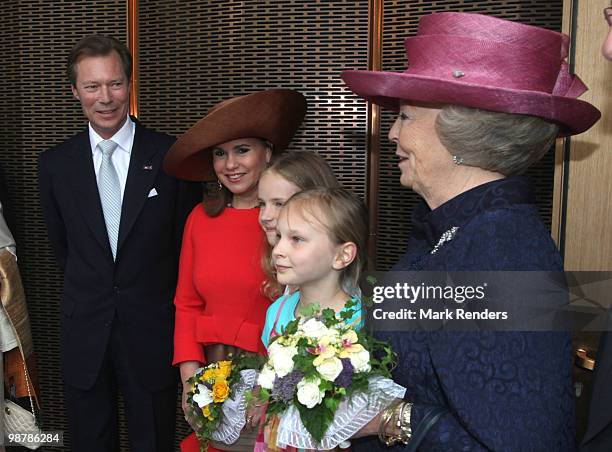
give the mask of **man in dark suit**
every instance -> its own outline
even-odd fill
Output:
[[[128,115],[131,66],[132,62],[128,49],[116,39],[93,35],[80,41],[71,52],[68,63],[68,72],[73,94],[80,102],[89,123],[88,128],[59,145],[41,154],[39,160],[39,182],[41,202],[51,244],[64,274],[64,288],[61,303],[61,356],[69,427],[73,451],[109,451],[118,449],[116,393],[120,389],[125,401],[131,451],[171,451],[173,446],[177,375],[172,365],[174,310],[173,305],[182,230],[185,218],[197,201],[195,190],[163,173],[162,160],[175,138],[146,128]]]

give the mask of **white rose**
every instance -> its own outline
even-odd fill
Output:
[[[301,329],[306,336],[317,339],[321,337],[329,334],[329,329],[320,321],[314,318],[309,319],[301,325]]]
[[[272,367],[267,364],[265,364],[258,376],[257,384],[263,388],[270,390],[272,389],[276,375]]]
[[[197,387],[199,393],[193,396],[193,400],[197,403],[200,408],[202,408],[208,405],[213,402],[213,398],[212,391],[202,384],[198,384]]]
[[[285,346],[278,341],[280,340],[277,340],[268,345],[268,353],[269,363],[271,364],[274,355],[280,351],[280,350]]]
[[[330,357],[332,358],[324,359],[320,365],[316,366],[316,368],[319,373],[324,379],[332,382],[336,379],[343,369],[343,366],[341,360],[335,357]]]
[[[277,343],[273,343],[269,348],[269,363],[274,369],[278,377],[284,377],[293,370],[294,366],[293,358],[298,352],[296,346],[283,346],[279,344],[274,346]]]
[[[370,361],[370,355],[368,351],[363,349],[355,353],[349,353],[348,357],[356,372],[366,372],[371,370]]]
[[[297,393],[298,401],[304,405],[309,409],[314,407],[315,405],[320,404],[323,399],[324,393],[319,389],[319,385],[321,381],[319,378],[312,378],[308,380],[302,379],[297,385]]]

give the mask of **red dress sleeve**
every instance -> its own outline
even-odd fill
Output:
[[[205,362],[202,344],[196,340],[196,319],[203,312],[205,305],[204,301],[196,291],[193,279],[194,254],[193,237],[193,225],[197,209],[202,209],[202,205],[197,205],[189,216],[185,226],[180,257],[178,280],[174,302],[176,309],[174,336],[174,354],[173,365],[186,361],[194,361]]]

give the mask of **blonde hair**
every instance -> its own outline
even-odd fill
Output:
[[[262,173],[274,173],[297,186],[300,191],[319,187],[330,188],[336,188],[340,186],[329,164],[322,157],[315,153],[304,151],[284,153],[273,159],[267,169]],[[282,294],[283,286],[278,283],[271,257],[272,247],[266,240],[262,260],[262,266],[265,276],[262,288],[265,295],[271,299],[275,299]]]
[[[263,173],[272,172],[277,174],[298,187],[303,190],[320,187],[332,188],[339,187],[340,185],[328,163],[322,157],[315,153],[303,151],[285,153],[274,159]]]
[[[343,290],[353,293],[357,292],[359,280],[367,259],[367,243],[369,231],[367,211],[363,202],[350,191],[339,188],[319,188],[302,191],[295,194],[288,200],[283,209],[298,209],[302,215],[307,214],[318,222],[327,232],[331,241],[337,246],[352,241],[356,246],[356,255],[353,261],[341,271],[339,283]]]

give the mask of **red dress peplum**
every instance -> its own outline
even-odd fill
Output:
[[[261,266],[261,260],[265,238],[258,221],[259,209],[239,209],[227,208],[217,217],[207,216],[202,205],[197,205],[189,216],[184,230],[179,269],[178,283],[175,298],[176,313],[174,337],[174,356],[173,363],[177,365],[185,361],[205,362],[203,345],[220,343],[235,346],[248,351],[265,354],[266,350],[261,341],[261,335],[270,300],[263,295],[261,288],[264,276]],[[199,452],[199,446],[193,434],[181,443],[181,450]]]

